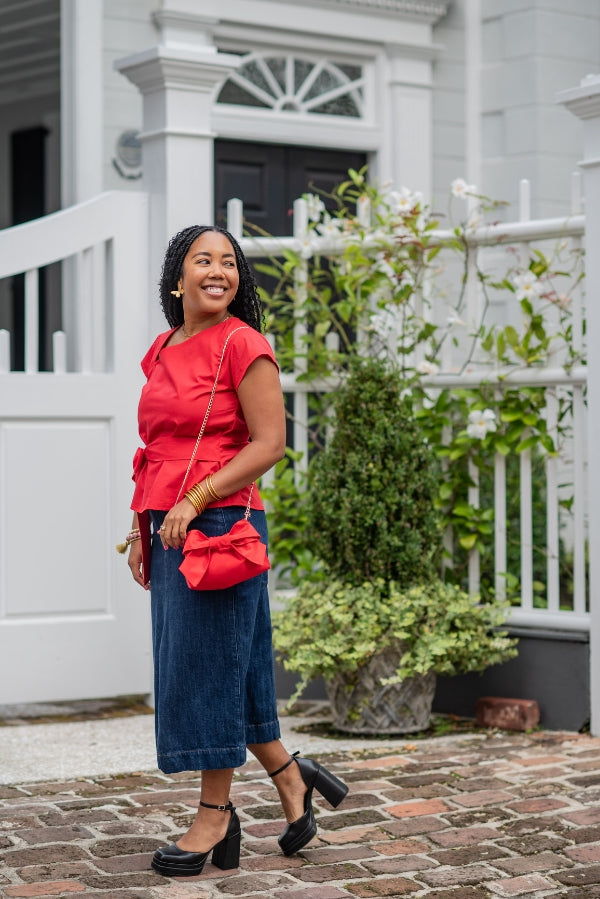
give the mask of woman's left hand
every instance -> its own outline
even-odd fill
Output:
[[[168,511],[158,532],[165,550],[170,547],[175,549],[183,546],[186,537],[188,524],[198,515],[191,501],[185,497]]]

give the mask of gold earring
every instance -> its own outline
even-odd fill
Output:
[[[184,293],[181,282],[179,282],[178,285],[177,290],[171,291],[170,293],[178,299],[182,297]]]

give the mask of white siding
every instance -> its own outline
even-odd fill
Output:
[[[600,68],[600,5],[596,2],[561,0],[506,0],[502,5],[484,0],[482,29],[484,50],[482,72],[483,183],[480,188],[489,195],[516,203],[516,188],[519,178],[528,177],[532,183],[532,214],[536,216],[556,216],[569,212],[568,174],[575,169],[581,153],[582,138],[581,127],[564,108],[556,106],[555,98],[558,91],[579,83],[583,76]]]
[[[113,64],[116,60],[143,50],[157,44],[158,34],[152,23],[152,11],[157,8],[157,3],[152,0],[105,0],[103,49],[104,71],[104,120],[103,177],[105,190],[120,189],[141,189],[141,180],[128,180],[119,175],[112,162],[119,134],[127,130],[140,130],[142,125],[142,98],[135,86],[114,69]]]
[[[443,46],[433,66],[433,197],[435,209],[446,210],[449,183],[456,177],[465,177],[466,153],[465,106],[465,37],[464,0],[458,0],[451,5],[448,15],[433,28],[433,42]]]

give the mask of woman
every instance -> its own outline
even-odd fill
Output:
[[[258,490],[249,486],[283,456],[285,444],[284,408],[276,360],[261,330],[261,308],[253,276],[236,240],[219,227],[192,226],[175,235],[167,249],[160,284],[161,304],[171,329],[157,338],[141,363],[147,378],[139,404],[139,428],[146,449],[136,452],[133,526],[128,538],[129,566],[137,583],[148,588],[148,572],[144,570],[137,514],[149,511],[153,527],[150,575],[154,664],[157,756],[159,767],[166,773],[202,769],[200,806],[193,824],[177,843],[157,850],[151,865],[165,876],[199,875],[211,850],[213,863],[225,870],[239,865],[240,822],[228,798],[234,769],[245,762],[247,747],[274,779],[288,824],[278,841],[286,856],[301,849],[317,832],[311,801],[314,787],[336,806],[347,792],[347,786],[313,761],[290,756],[280,741],[274,685],[266,572],[225,590],[191,591],[179,569],[187,528],[198,528],[209,536],[224,534],[242,517],[250,498],[250,520],[267,544],[266,520]],[[182,486],[228,336],[214,402],[181,495]]]

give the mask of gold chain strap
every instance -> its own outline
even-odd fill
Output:
[[[215,396],[218,382],[227,346],[231,338],[237,331],[241,330],[248,329],[248,326],[240,326],[232,331],[227,337],[224,344],[206,411],[183,480],[176,499],[175,504],[179,501],[198,449],[199,445],[204,433]],[[250,507],[252,494],[254,486],[254,482],[252,482],[245,514],[244,518],[248,519],[250,515]]]

